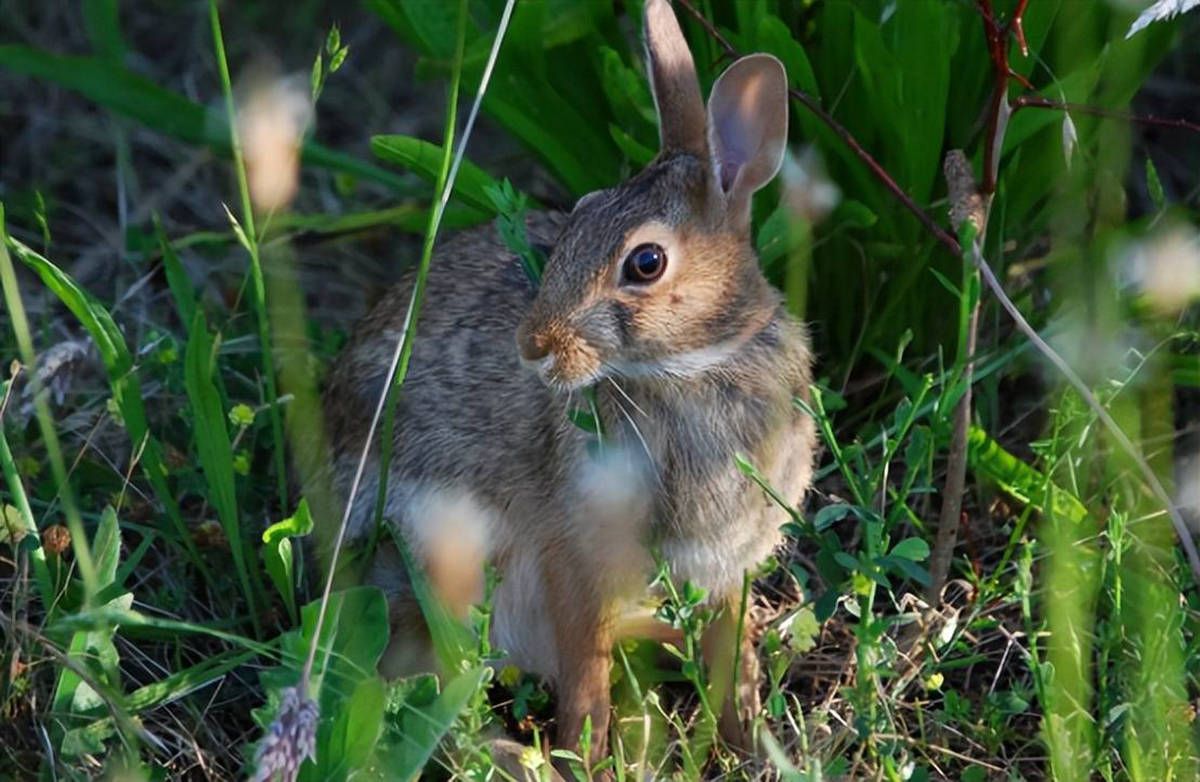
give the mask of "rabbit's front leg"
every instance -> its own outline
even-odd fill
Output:
[[[754,741],[752,732],[754,716],[760,711],[761,703],[758,690],[759,666],[754,641],[755,634],[748,608],[738,621],[741,610],[741,594],[736,594],[713,603],[719,612],[702,637],[702,650],[709,674],[711,701],[719,711],[718,726],[721,736],[727,743],[744,751],[754,752]]]
[[[590,754],[584,758],[591,765],[606,755],[610,705],[610,673],[614,626],[611,613],[599,590],[591,587],[587,579],[579,578],[580,571],[562,567],[561,563],[547,574],[547,606],[557,649],[557,745],[578,753],[582,748],[581,738],[587,721],[590,716]]]

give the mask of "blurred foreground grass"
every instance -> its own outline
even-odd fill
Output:
[[[324,574],[302,553],[334,525],[318,481],[323,454],[315,395],[325,366],[380,282],[416,262],[456,127],[445,84],[474,96],[504,3],[369,0],[364,11],[258,2],[223,7],[219,28],[203,3],[142,7],[92,0],[6,7],[0,22],[0,199],[4,200],[0,358],[17,360],[0,388],[1,550],[0,774],[21,778],[230,778],[240,776],[305,663]],[[1197,592],[1164,513],[1128,456],[983,292],[962,522],[948,585],[930,606],[922,601],[956,403],[962,396],[972,275],[888,192],[828,126],[795,102],[793,161],[755,209],[763,267],[815,329],[820,379],[812,410],[825,438],[820,483],[752,596],[767,629],[759,644],[765,674],[762,759],[713,744],[686,663],[648,643],[617,649],[612,769],[618,777],[853,779],[1196,779]],[[1023,109],[1007,125],[983,253],[1023,313],[1079,372],[1182,506],[1200,506],[1196,421],[1200,363],[1193,301],[1200,286],[1200,133],[1072,112]],[[695,3],[739,52],[771,51],[787,65],[792,86],[814,96],[940,225],[947,206],[941,167],[945,151],[961,147],[982,170],[991,65],[978,9],[956,0]],[[469,159],[458,173],[442,230],[474,224],[512,209],[518,193],[553,208],[624,177],[648,161],[657,140],[636,37],[641,4],[539,0],[517,3]],[[335,592],[313,670],[321,721],[306,778],[501,778],[484,741],[503,732],[535,748],[550,730],[548,689],[516,669],[491,670],[486,601],[464,627],[436,622],[446,671],[387,684],[374,673],[387,636],[383,596],[363,587]],[[1023,17],[1028,56],[1008,40],[1015,94],[1200,122],[1200,31],[1194,18],[1154,24],[1126,40],[1136,10],[1121,4],[1031,0]],[[270,153],[253,150],[253,97],[271,106],[267,149],[284,149],[277,203],[252,203]],[[725,63],[722,46],[679,5],[706,89]],[[659,613],[692,634],[706,621],[697,592],[681,584]],[[521,755],[532,775],[549,768],[539,752]],[[292,183],[289,138],[303,138]],[[1001,20],[1018,4],[996,0]]]

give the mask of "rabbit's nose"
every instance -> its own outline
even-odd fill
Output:
[[[526,362],[538,362],[545,358],[549,355],[551,348],[550,342],[544,335],[532,330],[522,329],[518,333],[517,338],[520,355]]]

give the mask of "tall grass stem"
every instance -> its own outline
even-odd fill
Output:
[[[266,289],[244,159],[238,128],[231,79],[227,61],[216,0],[208,0],[214,46],[229,127],[230,140],[237,180],[246,248],[249,254],[253,301],[262,353],[262,366],[272,433],[274,462],[277,480],[279,509],[286,512],[288,502],[285,440],[279,404],[270,334],[269,314],[266,303]]]
[[[71,489],[52,413],[36,372],[37,357],[34,349],[29,324],[19,290],[18,283],[7,245],[8,241],[3,205],[0,203],[0,280],[22,361],[29,373],[36,416],[71,538],[77,566],[84,585],[85,604],[90,606],[99,588],[94,561],[89,547],[80,512]]]
[[[404,373],[398,371],[401,366],[407,369],[407,358],[411,353],[411,341],[432,254],[434,239],[453,188],[453,184],[476,118],[489,84],[498,54],[511,18],[515,0],[507,0],[479,86],[453,161],[441,186],[441,192],[430,222],[430,230],[425,242],[421,263],[402,334],[398,341],[388,373],[387,388],[382,389],[348,494],[345,508],[329,563],[326,581],[301,680],[301,686],[307,688],[331,594],[337,559],[342,545],[355,498],[364,473],[374,435],[395,377],[397,383],[403,382]],[[460,71],[462,62],[463,33],[460,33],[455,71]],[[459,0],[460,25],[465,24],[466,0]]]
[[[36,544],[27,548],[42,602],[47,612],[51,612],[55,602],[54,580],[51,575],[45,557],[45,552],[38,539],[39,533],[16,465],[3,428],[3,412],[16,377],[0,386],[0,426],[0,471],[2,471],[24,533],[33,536]],[[0,523],[8,524],[5,519],[0,519]],[[12,537],[12,530],[7,532]]]

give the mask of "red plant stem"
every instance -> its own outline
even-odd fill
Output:
[[[1020,47],[1022,55],[1027,57],[1029,53],[1028,47],[1023,28],[1023,15],[1029,0],[1019,0],[1008,26],[1011,31],[1013,32]]]
[[[987,130],[984,142],[984,161],[981,191],[985,196],[990,196],[995,192],[997,179],[1000,147],[999,141],[1003,135],[1009,114],[1007,102],[1007,94],[1010,69],[1007,54],[1008,27],[1001,28],[995,18],[991,0],[977,0],[977,5],[982,16],[988,52],[993,65],[994,85],[988,117]]]
[[[873,156],[863,148],[850,132],[835,119],[810,94],[795,88],[789,88],[789,95],[812,113],[836,135],[872,173],[918,220],[949,252],[957,256],[961,254],[961,249],[956,239],[936,223],[903,189]],[[739,53],[705,16],[695,8],[689,0],[676,0],[706,31],[722,48],[728,57],[737,58]]]

